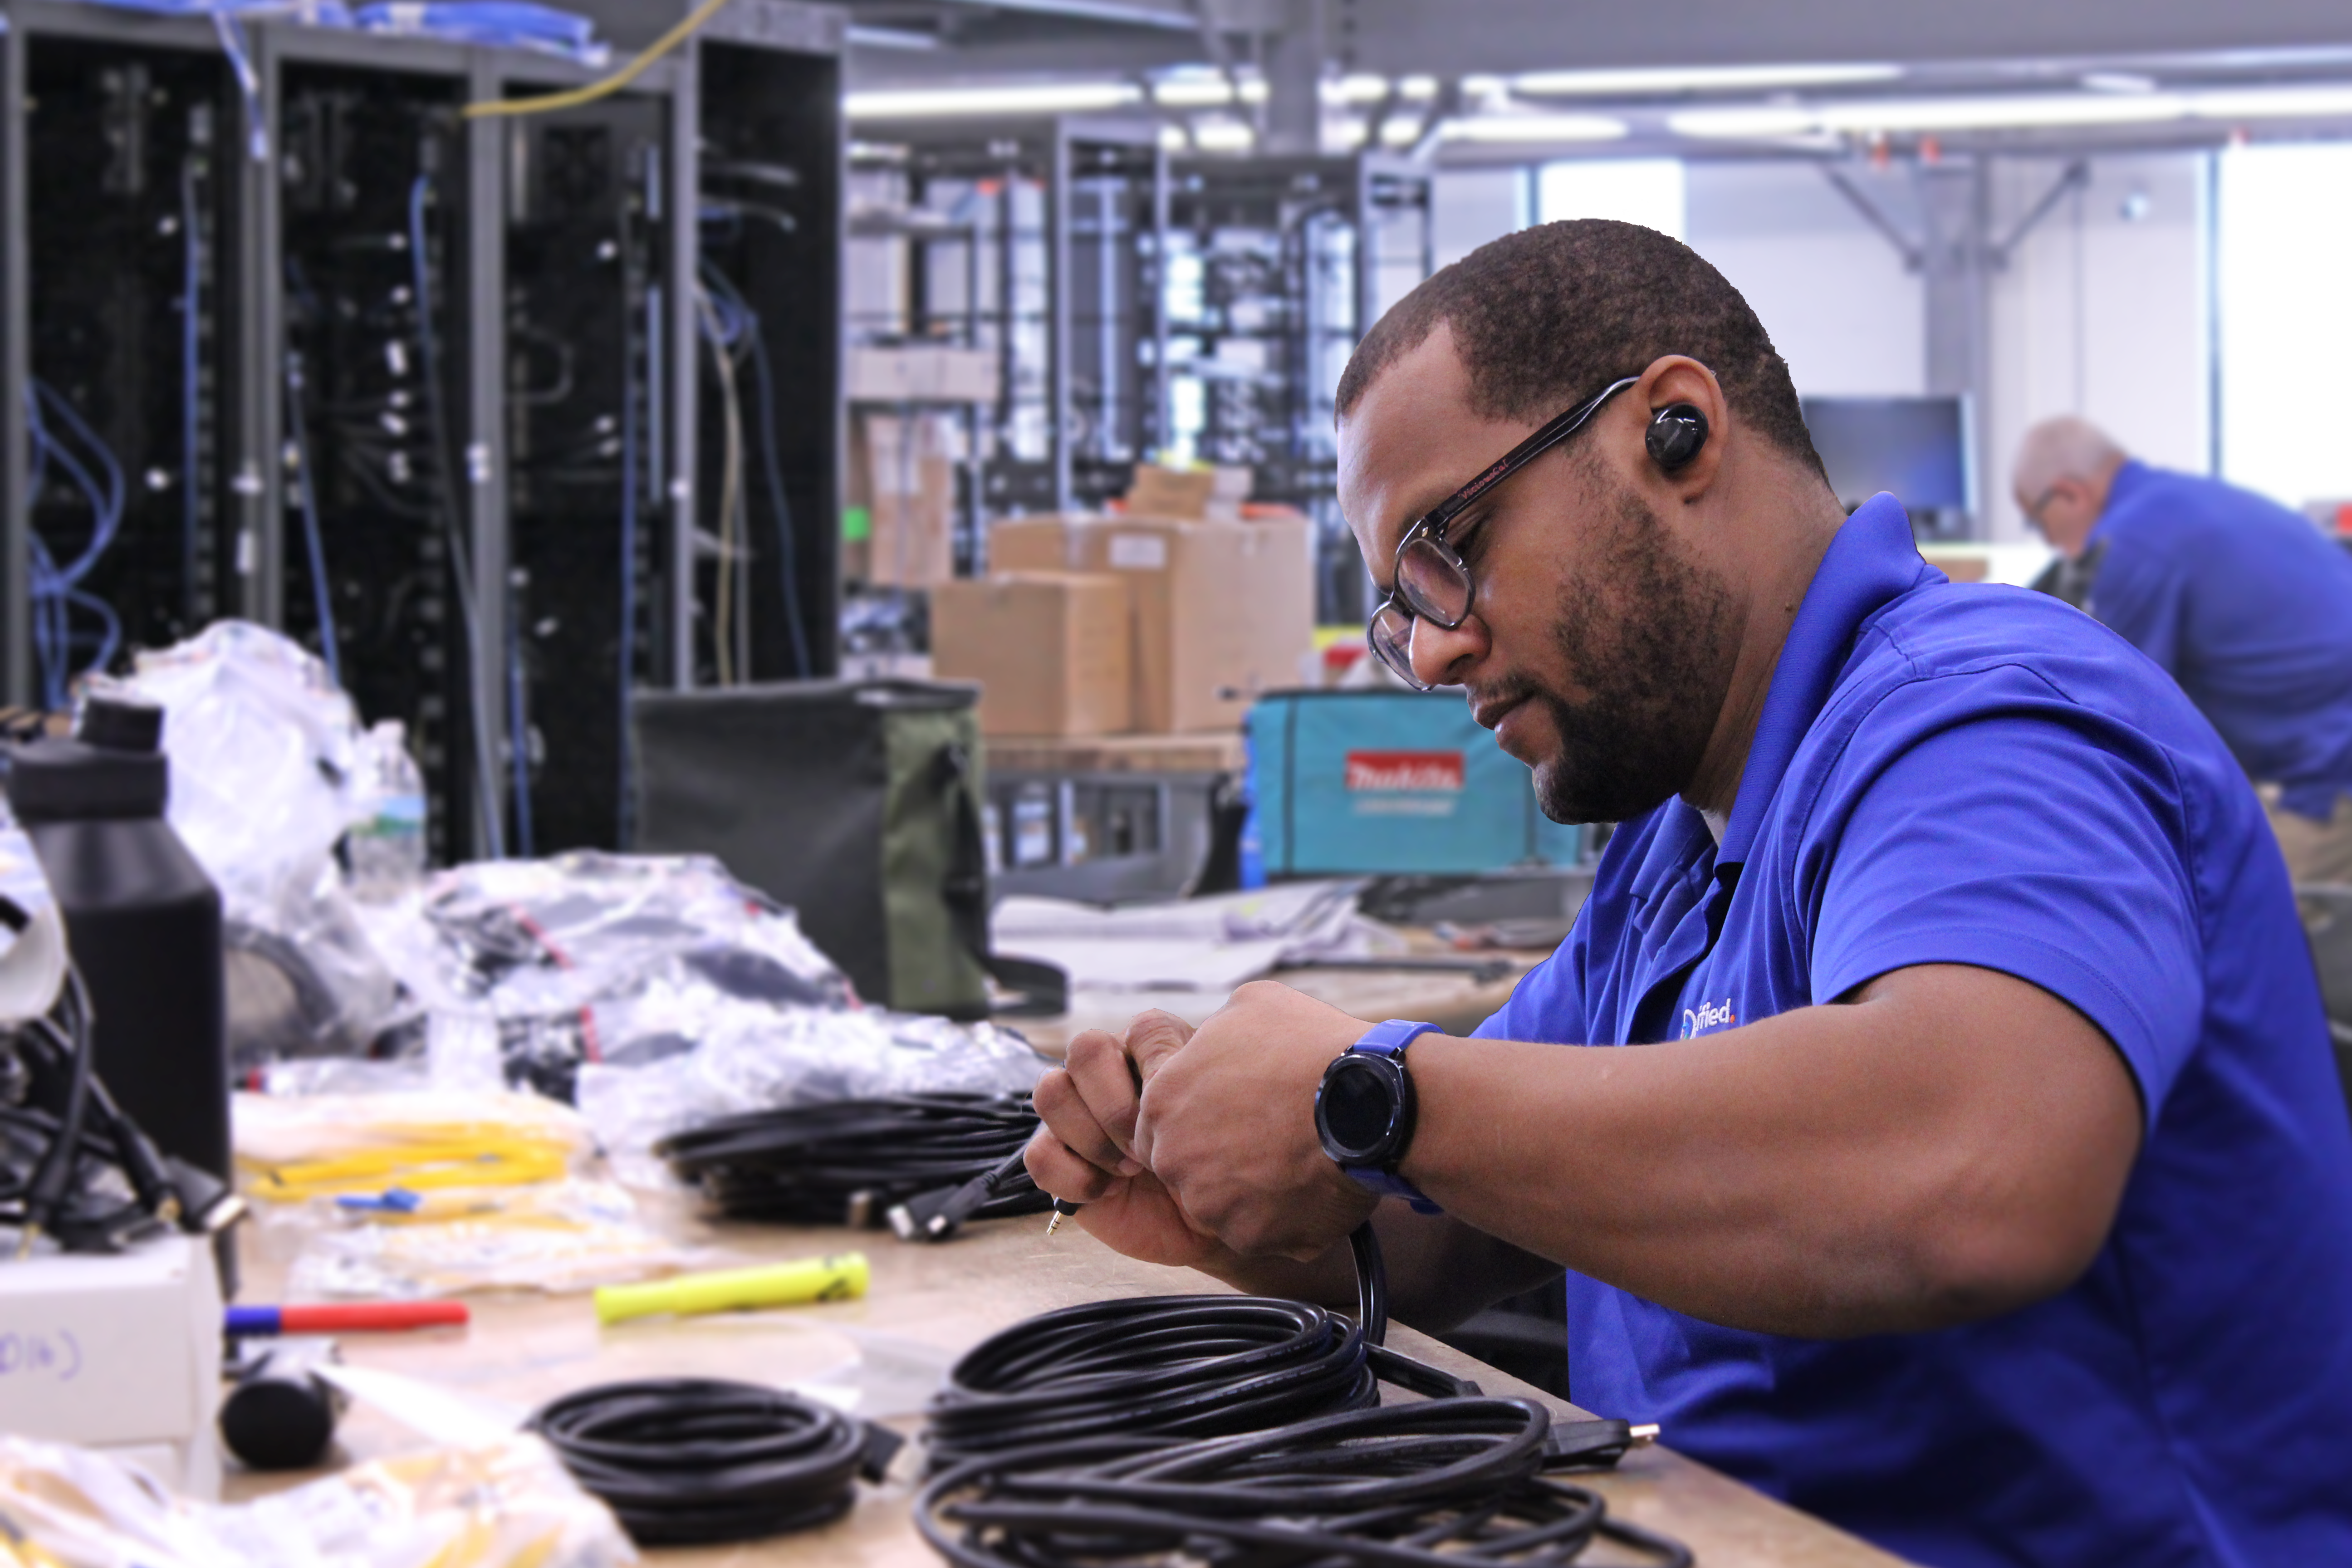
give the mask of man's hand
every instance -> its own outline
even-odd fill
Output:
[[[1075,1222],[1119,1252],[1154,1263],[1206,1268],[1220,1262],[1221,1248],[1213,1234],[1190,1220],[1169,1191],[1133,1152],[1140,1091],[1135,1052],[1156,1061],[1181,1047],[1193,1031],[1182,1019],[1154,1010],[1134,1019],[1125,1042],[1105,1030],[1085,1030],[1071,1040],[1064,1067],[1046,1072],[1033,1097],[1044,1124],[1026,1149],[1024,1164],[1040,1187],[1054,1196],[1086,1205]]]
[[[1276,983],[1247,984],[1185,1041],[1164,1032],[1130,1032],[1129,1050],[1144,1087],[1124,1150],[1157,1177],[1191,1225],[1212,1234],[1237,1255],[1277,1255],[1304,1262],[1318,1258],[1370,1215],[1377,1200],[1332,1164],[1320,1147],[1313,1123],[1315,1096],[1325,1067],[1365,1032],[1365,1023]]]

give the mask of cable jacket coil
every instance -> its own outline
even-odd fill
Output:
[[[533,1415],[529,1427],[548,1438],[580,1485],[606,1502],[639,1545],[714,1544],[759,1539],[823,1524],[846,1512],[854,1501],[854,1480],[871,1461],[872,1431],[835,1410],[770,1388],[720,1380],[671,1379],[617,1383],[588,1388],[553,1401]]]
[[[914,1521],[929,1544],[957,1568],[1133,1568],[1181,1560],[1343,1568],[1470,1568],[1481,1563],[1548,1568],[1574,1563],[1593,1541],[1604,1538],[1673,1568],[1688,1568],[1692,1555],[1677,1542],[1608,1517],[1604,1500],[1591,1490],[1541,1477],[1550,1413],[1524,1400],[1456,1399],[1349,1411],[1262,1432],[1194,1442],[1131,1436],[1071,1437],[966,1459],[931,1480],[916,1501]]]
[[[842,1101],[729,1117],[667,1139],[656,1148],[681,1179],[698,1186],[727,1217],[793,1224],[878,1225],[894,1204],[982,1177],[1020,1152],[1039,1123],[1025,1098],[937,1094]],[[1043,1212],[1051,1204],[1023,1171],[1015,1171],[971,1217],[992,1218]]]
[[[1022,1449],[1043,1442],[1107,1434],[1208,1436],[1254,1430],[1376,1403],[1377,1386],[1363,1338],[1355,1324],[1318,1306],[1267,1298],[1203,1295],[1136,1298],[1080,1305],[1032,1318],[985,1341],[957,1363],[930,1408],[926,1440],[934,1470],[974,1456]]]

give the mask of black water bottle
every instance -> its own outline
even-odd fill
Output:
[[[32,843],[65,924],[70,953],[90,994],[96,1068],[115,1100],[163,1151],[228,1181],[230,1145],[221,901],[218,891],[163,816],[168,794],[168,763],[160,748],[163,713],[153,706],[95,696],[86,701],[72,738],[45,738],[16,748],[7,782],[8,803]]]

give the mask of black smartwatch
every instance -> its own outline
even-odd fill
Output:
[[[1406,1047],[1422,1034],[1441,1031],[1433,1024],[1392,1019],[1375,1026],[1327,1067],[1317,1094],[1314,1120],[1321,1147],[1354,1181],[1379,1195],[1405,1197],[1418,1213],[1437,1214],[1442,1210],[1396,1171],[1413,1136],[1417,1109],[1411,1077],[1404,1061]]]

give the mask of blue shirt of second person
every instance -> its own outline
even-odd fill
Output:
[[[2101,552],[2088,609],[2174,677],[2254,781],[2282,785],[2281,805],[2309,817],[2326,821],[2339,795],[2352,792],[2352,555],[2301,516],[2261,496],[2210,479],[2153,468],[2135,460],[2122,465],[2085,548]]]

